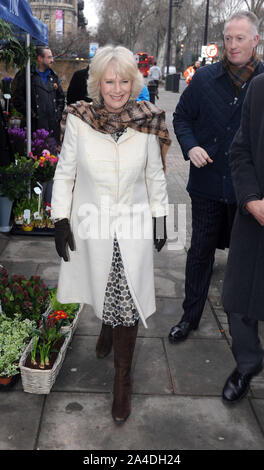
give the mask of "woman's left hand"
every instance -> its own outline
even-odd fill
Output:
[[[167,239],[166,220],[166,216],[163,217],[157,217],[159,218],[154,217],[154,226],[153,230],[154,230],[153,236],[154,240],[154,245],[156,249],[159,253],[165,244]],[[163,225],[162,222],[162,218],[163,220]]]

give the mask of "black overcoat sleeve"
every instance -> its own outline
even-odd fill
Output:
[[[14,79],[15,85],[13,93],[12,101],[14,106],[17,111],[24,115],[26,115],[26,88],[25,73],[21,70],[15,77]]]
[[[238,206],[241,212],[245,214],[244,209],[247,202],[254,199],[261,199],[262,196],[257,177],[254,161],[254,156],[252,150],[254,146],[251,137],[251,126],[253,126],[252,118],[254,91],[254,82],[252,82],[249,87],[243,106],[240,127],[235,136],[230,148],[230,155],[229,162],[232,174],[232,178],[237,200]]]

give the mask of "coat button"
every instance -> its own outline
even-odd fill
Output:
[[[215,137],[214,140],[214,142],[217,142],[217,137]]]
[[[231,129],[228,125],[227,130],[228,131]]]

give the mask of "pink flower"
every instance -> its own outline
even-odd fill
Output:
[[[35,157],[31,151],[29,154],[29,157],[35,160],[37,160],[37,156],[35,154]]]
[[[45,149],[42,151],[42,155],[46,158],[50,156],[50,154],[49,150]]]

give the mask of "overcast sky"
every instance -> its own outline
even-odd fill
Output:
[[[97,25],[98,21],[98,18],[96,14],[95,2],[92,0],[84,0],[84,16],[87,18],[88,22],[88,27],[92,27]]]

